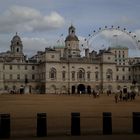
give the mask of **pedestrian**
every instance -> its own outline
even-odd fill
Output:
[[[118,93],[116,91],[114,98],[115,96],[115,103],[118,103]]]

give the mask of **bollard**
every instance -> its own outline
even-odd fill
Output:
[[[47,136],[47,126],[46,113],[37,113],[37,137],[43,137]]]
[[[140,134],[140,112],[133,112],[133,133],[136,134]]]
[[[103,112],[103,133],[104,135],[108,135],[112,134],[112,123],[111,112]]]
[[[3,138],[10,138],[10,114],[0,114],[0,139]]]
[[[71,135],[75,136],[79,136],[81,134],[80,125],[80,113],[71,113]]]

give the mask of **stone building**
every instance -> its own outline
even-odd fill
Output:
[[[10,51],[0,54],[0,87],[1,91],[9,91],[13,90],[17,92],[32,93],[67,93],[65,94],[74,93],[91,93],[93,90],[103,92],[110,90],[114,92],[118,89],[126,90],[130,90],[133,84],[134,77],[133,73],[134,65],[132,61],[136,59],[127,57],[128,55],[128,48],[120,46],[112,47],[104,50],[100,50],[98,53],[95,51],[89,52],[89,48],[85,49],[85,56],[80,56],[79,40],[76,34],[76,30],[74,26],[70,26],[68,30],[68,35],[65,40],[65,46],[56,46],[53,48],[45,48],[45,51],[38,51],[36,55],[31,58],[27,60],[23,52],[23,46],[20,37],[16,34],[13,38],[11,42]],[[139,60],[140,58],[136,58]]]

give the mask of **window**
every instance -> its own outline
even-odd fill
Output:
[[[10,70],[12,70],[12,65],[9,66]]]
[[[17,65],[17,69],[20,70],[20,65]]]
[[[124,77],[123,75],[122,80],[125,80],[125,76]]]
[[[35,80],[35,76],[36,75],[32,74],[32,80]]]
[[[108,57],[108,61],[109,60],[112,58]]]
[[[65,68],[65,66],[62,67]]]
[[[85,73],[84,69],[79,69],[78,75],[78,79],[81,80],[85,80]]]
[[[3,65],[3,70],[5,70],[5,65]]]
[[[131,80],[131,76],[130,77],[129,75],[128,80]]]
[[[122,68],[122,71],[125,71],[125,68]]]
[[[35,66],[32,66],[32,70],[35,70]]]
[[[9,79],[12,80],[13,78],[12,74],[10,74]]]
[[[66,72],[64,70],[62,73],[62,79],[65,80],[66,76]]]
[[[8,86],[6,84],[4,87],[5,90],[8,90]]]
[[[106,75],[106,79],[109,81],[113,79],[113,71],[111,69],[107,69]]]
[[[51,58],[54,58],[54,55],[51,55]]]
[[[98,81],[99,79],[99,72],[95,72],[95,80]]]
[[[90,80],[90,72],[87,72],[87,80]]]
[[[119,76],[117,74],[116,79],[117,80],[119,80]]]
[[[3,78],[5,81],[5,74],[3,74]]]
[[[128,71],[131,71],[130,67],[129,69],[128,67]]]
[[[28,79],[28,75],[26,73],[25,75],[25,79]]]
[[[119,71],[119,68],[117,66],[116,70]]]
[[[25,65],[25,70],[27,70],[27,65]]]
[[[73,70],[72,75],[72,80],[75,80],[75,72]]]
[[[19,52],[19,48],[17,48],[17,52]]]
[[[20,74],[18,74],[17,77],[18,80],[20,80]]]
[[[51,68],[49,73],[50,77],[52,80],[56,79],[56,69],[55,68]]]

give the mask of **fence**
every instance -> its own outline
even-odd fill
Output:
[[[21,137],[34,137],[32,136],[42,137],[54,135],[92,135],[97,134],[101,135],[101,134],[105,135],[118,134],[140,134],[140,112],[134,112],[133,111],[132,116],[113,116],[112,113],[108,112],[103,112],[102,116],[86,116],[82,115],[78,112],[79,113],[76,112],[72,113],[68,116],[49,116],[48,114],[44,113],[39,113],[35,116],[37,117],[23,118],[15,118],[9,114],[0,114],[0,138]]]

